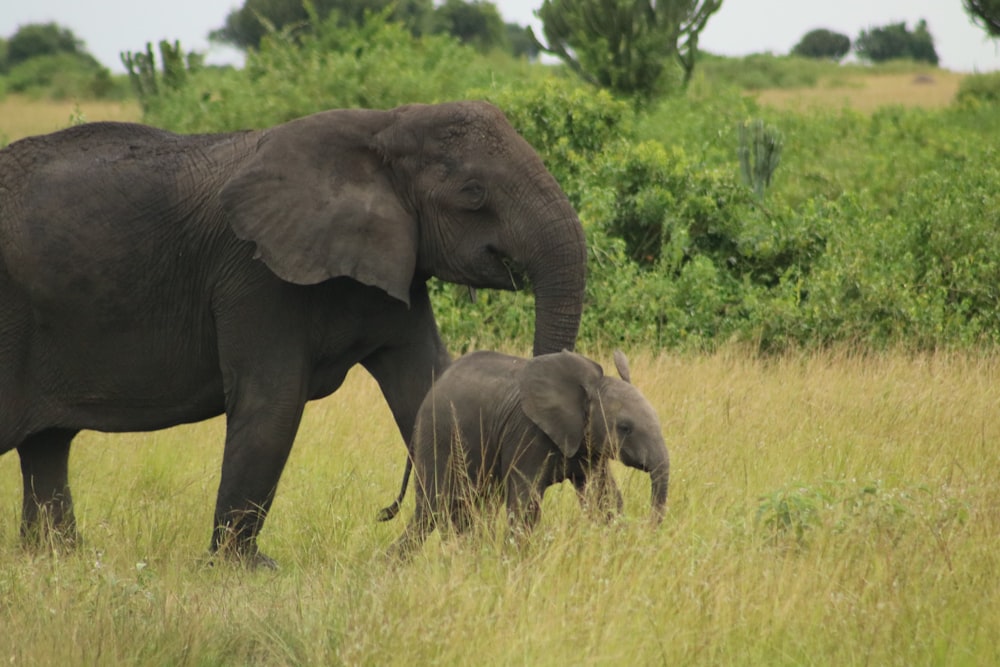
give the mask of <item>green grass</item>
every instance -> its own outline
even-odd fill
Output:
[[[277,572],[248,572],[232,566],[206,567],[205,557],[224,429],[221,420],[152,434],[122,435],[82,434],[70,467],[84,544],[73,553],[30,553],[18,547],[19,477],[14,453],[0,459],[0,660],[8,664],[491,664],[705,664],[832,665],[995,664],[999,661],[1000,595],[996,534],[1000,534],[1000,457],[996,391],[1000,359],[944,354],[922,356],[821,354],[760,360],[730,350],[709,356],[632,355],[633,377],[660,413],[675,465],[667,518],[657,531],[647,526],[649,479],[618,466],[615,472],[626,496],[626,519],[608,528],[583,518],[570,488],[556,487],[545,498],[542,523],[523,552],[505,543],[503,535],[458,540],[433,537],[410,565],[392,566],[378,557],[403,528],[402,520],[377,525],[373,516],[396,492],[404,452],[376,386],[364,373],[354,372],[341,392],[309,407],[261,544],[282,566]],[[410,496],[401,515],[413,512]]]

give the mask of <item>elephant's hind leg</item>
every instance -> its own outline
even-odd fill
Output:
[[[21,531],[22,540],[28,545],[40,545],[56,541],[70,545],[76,542],[77,537],[72,498],[68,481],[68,462],[71,443],[76,434],[77,430],[51,428],[29,436],[17,448],[20,459],[23,484],[23,497]]]

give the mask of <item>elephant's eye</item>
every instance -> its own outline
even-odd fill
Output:
[[[486,188],[479,182],[474,180],[470,180],[461,188],[460,192],[463,207],[472,210],[477,210],[483,207],[486,201]]]
[[[617,429],[619,437],[626,437],[632,434],[634,428],[631,422],[619,422],[617,425]]]

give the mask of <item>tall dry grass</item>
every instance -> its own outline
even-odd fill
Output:
[[[33,99],[20,95],[9,95],[0,99],[0,146],[27,136],[52,132],[69,126],[77,122],[92,121],[121,121],[138,122],[141,118],[141,108],[136,101],[80,100],[46,100]]]
[[[805,111],[817,107],[830,109],[849,108],[868,113],[885,106],[899,105],[934,109],[946,107],[953,102],[964,74],[936,69],[931,69],[923,73],[908,72],[884,74],[854,74],[823,80],[816,86],[794,89],[769,89],[753,93],[761,103],[779,108]]]
[[[206,567],[205,559],[224,428],[220,420],[148,435],[81,434],[70,464],[84,544],[73,553],[29,553],[17,546],[18,476],[16,454],[0,459],[0,662],[11,664],[532,664],[809,664],[830,665],[997,664],[1000,659],[1000,557],[995,545],[1000,529],[998,381],[1000,359],[949,354],[919,356],[828,353],[759,360],[732,350],[710,356],[632,355],[633,378],[660,413],[673,459],[673,480],[667,518],[657,531],[648,527],[649,478],[619,466],[614,470],[626,497],[626,516],[614,526],[594,525],[581,514],[568,484],[549,490],[541,522],[530,543],[520,552],[499,534],[471,539],[432,539],[411,564],[396,567],[379,558],[404,523],[375,524],[375,510],[392,500],[402,468],[404,450],[375,384],[361,372],[352,372],[340,393],[309,406],[261,544],[282,565],[278,572],[248,572],[231,566]],[[412,513],[412,493],[401,515]]]

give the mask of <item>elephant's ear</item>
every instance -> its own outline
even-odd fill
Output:
[[[631,384],[629,363],[625,354],[619,349],[615,349],[613,355],[614,363],[621,379],[627,383]]]
[[[264,132],[254,153],[221,189],[220,203],[234,234],[257,245],[257,255],[278,277],[296,284],[314,284],[333,277],[348,277],[378,288],[409,305],[409,290],[417,261],[418,233],[415,220],[400,203],[393,188],[380,151],[374,147],[374,136],[390,121],[387,112],[329,111],[300,119]]]
[[[566,351],[553,354],[541,355],[528,361],[519,378],[519,385],[524,413],[555,443],[567,458],[576,454],[585,437],[590,400],[595,394],[603,375],[603,369],[595,362],[577,354]]]

